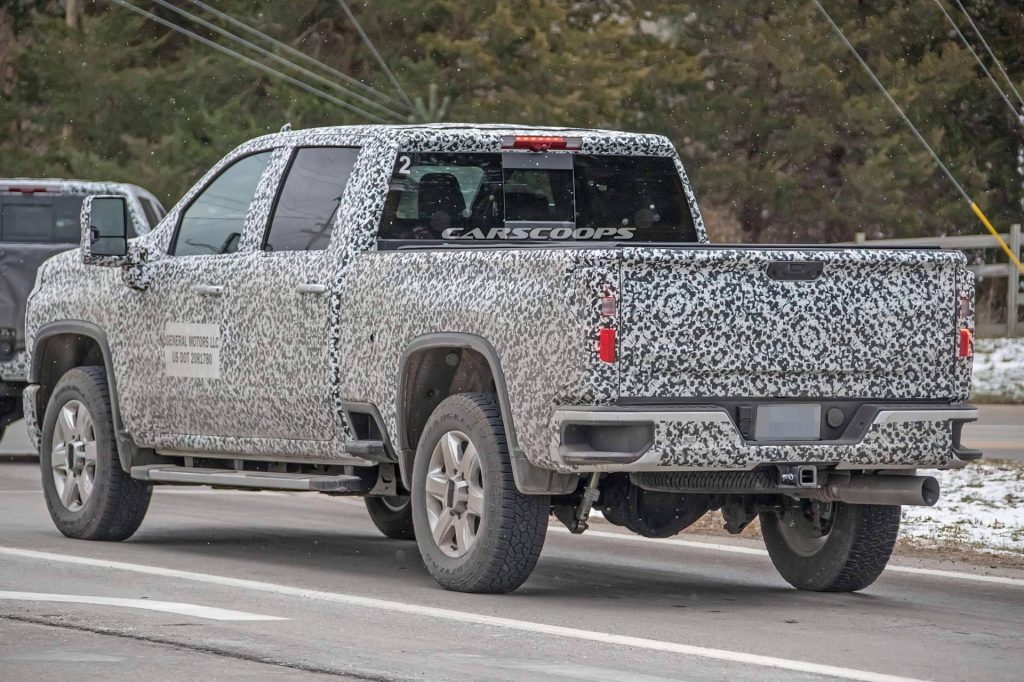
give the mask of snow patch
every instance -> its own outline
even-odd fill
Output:
[[[973,372],[973,388],[975,397],[1005,401],[1024,402],[1024,338],[987,338],[975,340]]]
[[[1024,462],[987,463],[978,462],[961,469],[926,473],[939,479],[943,495],[934,507],[904,507],[901,537],[920,545],[940,547],[955,546],[999,553],[1024,554]]]

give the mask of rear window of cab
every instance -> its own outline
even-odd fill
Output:
[[[698,238],[679,173],[672,158],[659,156],[597,155],[563,152],[514,152],[498,153],[397,153],[378,235],[381,240],[502,241],[563,241],[696,242]]]

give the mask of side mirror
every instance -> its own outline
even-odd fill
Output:
[[[87,197],[83,202],[81,214],[81,246],[83,262],[87,264],[117,267],[129,263],[128,246],[128,215],[126,198],[122,196],[111,196],[97,195]]]

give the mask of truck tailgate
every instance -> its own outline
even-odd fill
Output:
[[[958,273],[966,259],[958,252],[851,249],[819,250],[777,248],[713,247],[670,249],[646,248],[624,249],[621,263],[620,364],[620,398],[643,398],[653,401],[692,398],[810,397],[886,399],[953,399],[962,392],[963,373],[954,372],[958,345]]]

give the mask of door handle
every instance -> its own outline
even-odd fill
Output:
[[[296,291],[301,294],[316,295],[324,295],[327,291],[327,286],[321,284],[311,283],[304,283],[296,286]]]
[[[196,285],[192,287],[194,293],[202,297],[218,297],[222,296],[224,290],[224,286],[214,285]]]

